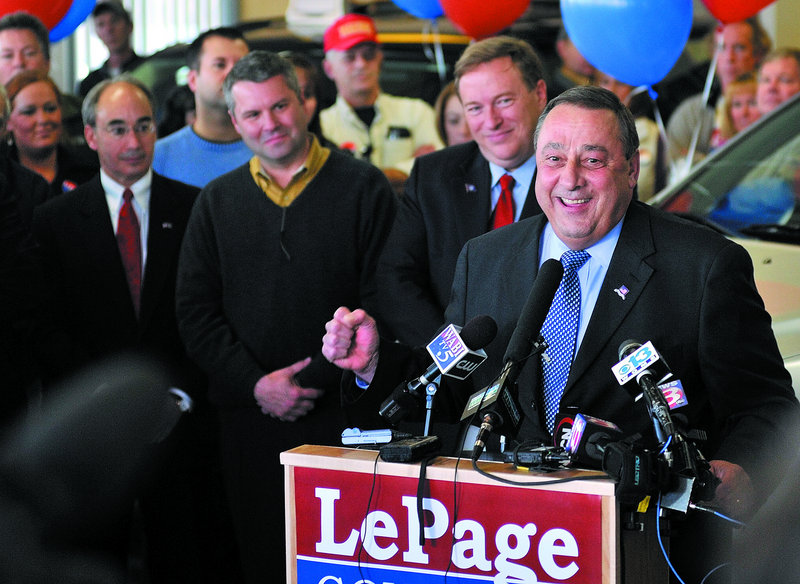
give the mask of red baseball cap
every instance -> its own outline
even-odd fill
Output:
[[[324,35],[324,51],[335,50],[345,51],[360,43],[368,42],[377,43],[378,41],[376,28],[373,20],[369,16],[358,14],[348,14],[336,20],[326,31]]]

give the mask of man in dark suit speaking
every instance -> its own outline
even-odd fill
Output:
[[[548,258],[562,259],[582,251],[582,265],[576,269],[579,307],[572,337],[574,348],[562,354],[546,351],[565,376],[554,405],[578,407],[580,412],[616,423],[626,434],[653,435],[652,424],[645,408],[620,387],[609,369],[619,361],[618,348],[626,340],[652,341],[683,385],[689,404],[681,408],[690,428],[706,430],[709,440],[701,446],[719,483],[714,502],[730,515],[745,517],[771,489],[773,478],[763,467],[797,448],[788,444],[787,418],[797,419],[798,405],[774,338],[770,318],[755,287],[751,260],[743,248],[718,234],[632,200],[639,169],[638,138],[630,112],[610,92],[593,86],[570,89],[551,101],[540,117],[536,133],[536,195],[544,214],[468,241],[459,258],[445,321],[462,325],[478,314],[488,314],[498,322],[498,335],[486,350],[489,358],[470,378],[475,389],[485,386],[499,373],[503,354],[539,268]],[[379,344],[373,320],[362,311],[340,308],[327,326],[322,351],[329,360],[371,384],[366,390],[352,388],[344,394],[351,407],[373,413],[397,382],[423,370],[422,365],[395,343]],[[552,425],[546,398],[556,385],[538,357],[527,360],[519,378],[519,404],[524,417],[518,439],[551,439]],[[703,558],[690,545],[683,556],[697,571],[685,581],[698,581],[707,572],[713,544],[703,539]],[[548,322],[558,306],[554,300],[541,332],[552,346],[566,328],[566,317],[554,328]],[[693,535],[702,533],[688,525],[670,540],[675,552]],[[464,401],[470,390],[461,386],[457,394]]]
[[[33,232],[39,245],[45,281],[45,327],[48,333],[40,345],[40,359],[48,381],[64,377],[109,356],[125,352],[145,354],[166,368],[170,384],[192,395],[195,411],[185,416],[161,452],[178,452],[179,456],[169,457],[154,480],[155,486],[142,500],[152,581],[198,581],[210,568],[218,546],[219,527],[215,520],[221,494],[221,479],[213,473],[216,450],[213,412],[206,406],[204,377],[186,355],[178,332],[175,313],[175,286],[179,251],[188,219],[199,189],[152,173],[151,167],[156,136],[153,100],[150,91],[138,80],[124,76],[99,83],[87,94],[82,111],[88,145],[99,153],[101,173],[77,189],[35,209]],[[121,529],[128,517],[125,509],[101,544],[124,563],[130,534]]]
[[[466,241],[495,227],[540,213],[533,191],[533,178],[536,166],[533,144],[533,134],[538,117],[546,103],[547,91],[541,61],[527,42],[509,37],[495,37],[469,45],[455,66],[456,87],[474,142],[448,148],[416,159],[391,233],[378,267],[379,294],[376,317],[392,336],[405,343],[418,344],[425,343],[443,322],[458,253]],[[508,187],[509,199],[503,200],[504,174],[512,178]]]

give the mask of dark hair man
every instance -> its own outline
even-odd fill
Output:
[[[100,68],[90,72],[79,84],[78,93],[82,98],[86,96],[91,88],[102,80],[109,79],[126,72],[132,71],[146,59],[134,51],[131,44],[131,37],[133,30],[133,22],[129,12],[116,0],[107,0],[98,3],[92,11],[91,16],[95,32],[109,51],[109,57]]]
[[[250,159],[252,153],[234,127],[230,117],[223,93],[223,82],[235,63],[250,51],[241,32],[228,26],[204,31],[190,45],[187,52],[188,86],[194,94],[195,118],[193,123],[157,141],[153,168],[164,175],[202,188],[211,180],[237,167]]]

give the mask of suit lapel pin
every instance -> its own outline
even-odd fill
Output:
[[[465,185],[465,189],[467,193],[474,192],[476,192],[476,186],[472,184],[466,183]]]
[[[614,292],[616,292],[622,300],[625,300],[629,290],[625,285],[622,285],[618,288],[614,289]]]
[[[162,225],[162,229],[171,229],[173,228],[173,224],[170,222],[163,222]]]

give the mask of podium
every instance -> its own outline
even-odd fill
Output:
[[[473,584],[477,582],[554,582],[574,584],[608,584],[624,582],[667,582],[666,565],[649,526],[623,536],[618,502],[614,495],[614,482],[598,471],[562,470],[547,473],[520,470],[507,463],[479,461],[480,468],[499,477],[526,484],[514,485],[498,482],[474,470],[470,460],[438,457],[425,467],[425,480],[420,482],[421,463],[388,463],[379,458],[378,451],[306,445],[281,453],[281,462],[285,466],[287,581],[293,584],[426,583]],[[621,547],[625,547],[625,572],[636,576],[624,576]],[[552,480],[581,478],[555,484]]]

